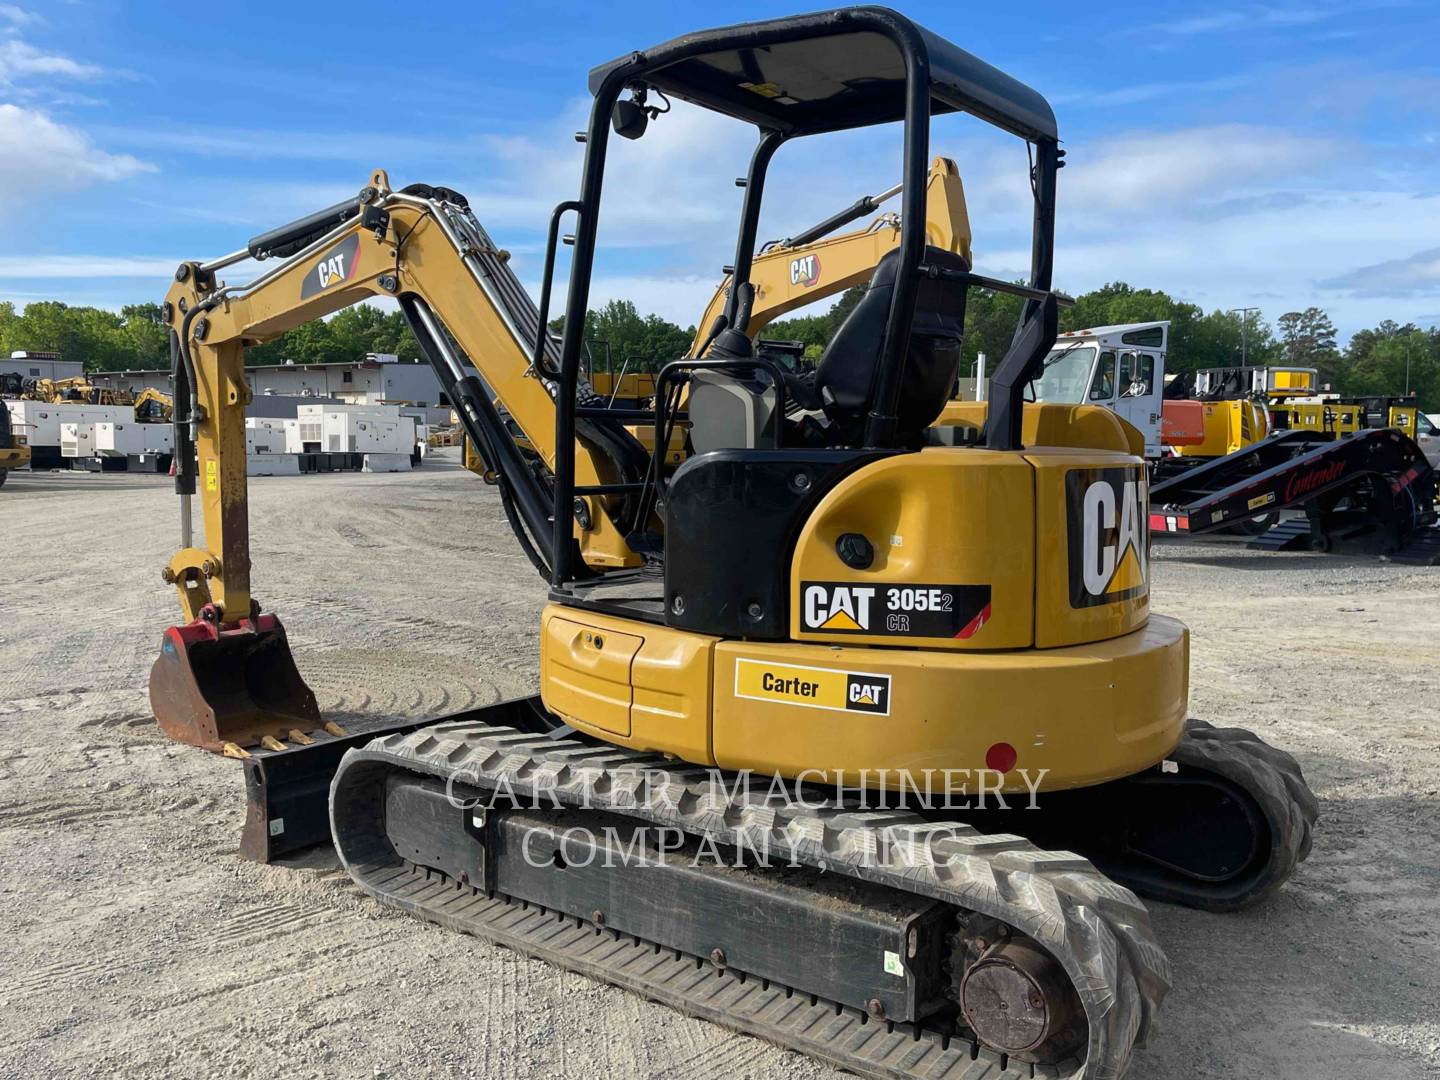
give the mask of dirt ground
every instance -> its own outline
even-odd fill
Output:
[[[164,741],[150,717],[145,681],[163,629],[178,613],[159,571],[177,542],[176,501],[162,477],[16,473],[0,495],[0,986],[0,1077],[111,1076],[837,1076],[828,1068],[503,950],[387,912],[358,893],[328,851],[266,869],[236,858],[244,789],[237,764]],[[1160,545],[1154,563],[1154,607],[1186,619],[1193,631],[1192,713],[1221,725],[1244,724],[1298,757],[1323,806],[1313,853],[1290,886],[1252,912],[1220,916],[1151,904],[1177,977],[1156,1038],[1129,1075],[1156,1080],[1226,1077],[1419,1080],[1440,1071],[1440,572],[1308,554],[1259,556],[1233,544]],[[495,493],[455,467],[451,450],[412,475],[263,478],[252,483],[256,595],[285,618],[300,668],[328,713],[344,718],[434,715],[531,691],[537,679],[537,617],[545,590],[506,531]]]

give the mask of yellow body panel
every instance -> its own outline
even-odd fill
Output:
[[[588,725],[606,734],[629,736],[631,729],[632,663],[645,638],[608,627],[597,627],[587,621],[578,621],[548,613],[542,624],[542,665],[545,671],[546,703],[556,712],[564,716],[584,717]]]
[[[1203,404],[1204,442],[1174,447],[1175,451],[1181,457],[1209,458],[1226,456],[1252,444],[1269,435],[1269,416],[1261,404],[1248,399],[1223,400]]]
[[[1154,615],[1141,630],[1106,641],[1057,649],[966,652],[731,641],[552,604],[542,616],[542,695],[547,707],[572,726],[619,745],[668,754],[694,763],[819,780],[823,771],[831,783],[895,786],[900,777],[880,778],[877,771],[974,770],[985,768],[989,748],[1005,742],[1016,751],[1015,768],[1004,776],[1005,791],[1056,790],[1102,782],[1144,770],[1170,753],[1182,734],[1188,695],[1188,632],[1178,621]],[[616,733],[612,705],[625,697],[612,678],[635,639],[642,639],[630,662],[633,688],[629,735]],[[612,660],[616,666],[593,684],[606,700],[597,712],[588,697],[573,690],[578,681]],[[594,655],[615,648],[605,662]],[[594,635],[608,639],[597,650]]]
[[[1144,456],[1144,435],[1110,409],[1101,406],[1046,403],[1040,404],[1029,403],[1024,406],[1022,416],[1022,443],[1026,446],[1060,446],[1117,451]],[[958,426],[978,429],[982,427],[988,414],[988,402],[952,400],[946,404],[934,426]]]
[[[790,576],[790,636],[798,641],[919,646],[948,649],[1022,648],[1032,643],[1035,567],[1033,470],[1021,455],[968,448],[931,448],[917,453],[883,458],[846,476],[819,502],[803,527],[795,547]],[[925,636],[882,624],[881,617],[908,620],[906,613],[929,600],[925,586],[990,586],[989,616],[966,638]],[[851,569],[837,555],[837,541],[846,532],[865,536],[874,547],[874,562],[866,569]],[[891,589],[923,590],[915,596],[889,596]]]
[[[1149,612],[1149,564],[1148,473],[1143,459],[1131,454],[1037,446],[1023,453],[1034,472],[1037,559],[1033,584],[1035,591],[1035,647],[1042,649],[1080,644],[1130,633],[1144,625]],[[1087,503],[1090,481],[1103,477],[1112,481],[1094,490],[1105,499]]]
[[[683,463],[687,456],[686,443],[688,424],[680,423],[671,431],[665,459],[667,465],[678,465]],[[655,442],[655,429],[653,424],[644,424],[626,425],[626,429],[645,450],[653,454]]]
[[[1148,487],[1144,459],[1123,451],[1040,446],[1017,452],[941,447],[881,459],[846,476],[817,505],[799,534],[790,569],[790,635],[794,640],[972,650],[1071,645],[1126,634],[1142,625],[1148,612]],[[942,600],[949,611],[961,598],[938,595],[937,588],[989,589],[962,618],[951,620],[914,615]],[[875,551],[869,567],[851,568],[839,556],[839,541],[846,534],[865,536]]]
[[[694,763],[714,764],[710,743],[712,652],[718,638],[549,603],[542,613],[541,652],[541,693],[546,706],[572,726],[619,745],[671,754]],[[637,643],[627,663],[630,689],[628,721],[622,724],[609,706],[599,715],[588,712],[585,694],[575,692],[582,687],[602,691],[613,702],[622,699],[623,691],[605,684],[613,675],[613,665],[599,679],[590,674],[598,665],[593,655],[608,649],[618,662],[619,646],[612,642]],[[605,639],[599,648],[593,642],[595,634]]]
[[[1271,368],[1270,373],[1270,389],[1290,391],[1296,390],[1313,391],[1315,370],[1307,368]]]
[[[706,764],[836,782],[888,785],[876,770],[935,772],[986,768],[998,743],[1016,752],[1004,790],[1059,789],[1102,782],[1145,769],[1168,754],[1182,735],[1188,692],[1188,634],[1179,622],[1149,615],[1146,463],[1125,449],[1102,450],[1063,446],[1008,452],[942,447],[881,458],[854,470],[821,499],[802,527],[791,565],[791,641],[759,642],[720,639],[567,606],[550,605],[543,620],[542,693],[547,706],[575,727],[615,742]],[[849,567],[837,556],[837,540],[848,531],[872,538],[875,558],[866,570]],[[811,588],[825,590],[826,628],[805,611]],[[961,601],[974,603],[954,623],[968,633],[940,636],[931,631],[959,612]],[[914,620],[902,629],[872,614],[899,612]],[[1129,444],[1121,428],[1096,425],[1124,448]],[[933,601],[947,596],[956,603],[939,616]],[[884,597],[893,590],[911,597],[903,607]],[[630,688],[620,685],[628,663]]]
[[[9,448],[0,448],[0,470],[10,470],[19,468],[28,464],[31,460],[32,452],[28,446],[16,446]]]
[[[1005,775],[1005,791],[1025,791],[1023,768],[1042,791],[1083,786],[1139,772],[1167,756],[1182,735],[1188,692],[1188,633],[1178,621],[1154,616],[1144,629],[1118,639],[1062,649],[969,653],[723,641],[715,648],[714,760],[721,767],[804,776],[852,785],[879,782],[876,771],[985,769],[988,749],[1002,741],[1016,750],[1015,769]],[[817,696],[828,691],[825,681],[856,675],[855,686],[888,685],[888,713],[812,704],[783,689],[752,694],[756,670],[776,672],[775,687],[816,668]]]
[[[607,371],[592,371],[589,376],[592,389],[598,394],[607,398],[636,399],[653,398],[656,392],[656,374],[647,372],[631,372],[620,374]]]

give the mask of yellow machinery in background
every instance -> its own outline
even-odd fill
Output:
[[[260,858],[330,835],[353,880],[384,904],[494,940],[871,1076],[1119,1077],[1150,1027],[1171,975],[1138,895],[1234,911],[1279,888],[1307,853],[1316,805],[1293,759],[1247,732],[1188,721],[1188,631],[1150,609],[1147,467],[1124,423],[1093,405],[1025,405],[1024,393],[1056,341],[1057,297],[1051,288],[1060,150],[1054,115],[1041,95],[893,11],[865,6],[694,33],[595,68],[580,193],[552,215],[537,305],[458,192],[372,174],[356,196],[256,238],[230,256],[180,265],[163,307],[172,336],[181,546],[165,567],[185,620],[166,631],[149,687],[157,720],[170,737],[244,759],[250,804],[244,850]],[[244,426],[243,348],[372,297],[394,298],[442,383],[521,547],[549,587],[539,619],[539,694],[423,725],[406,720],[372,739],[326,727],[276,617],[252,595]],[[606,408],[581,372],[608,146],[663,122],[673,98],[755,128],[729,284],[690,353],[657,372],[654,409]],[[798,246],[756,250],[769,162],[791,140],[893,122],[904,122],[899,223],[863,232],[847,260],[824,248],[813,285]],[[1035,225],[1028,284],[975,274],[957,172],[928,156],[931,116],[953,111],[976,117],[1027,144]],[[1027,302],[1010,350],[993,372],[990,400],[935,431],[956,379],[969,288],[1014,292]],[[869,285],[811,372],[790,370],[754,331],[769,317],[868,275]],[[561,338],[546,332],[562,220],[575,218]],[[219,272],[252,257],[269,264],[256,279],[232,287]],[[1027,813],[987,818],[987,794],[1035,804]],[[483,633],[485,597],[454,596],[451,604]],[[688,424],[692,454],[675,464],[662,452]],[[195,498],[205,519],[202,541],[191,532]],[[965,227],[931,234],[935,216]]]
[[[1185,403],[1200,419],[1200,431],[1192,438],[1171,444],[1173,455],[1183,458],[1211,459],[1234,453],[1264,438],[1270,431],[1269,413],[1265,405],[1248,398]],[[1168,419],[1182,404],[1168,401],[1165,405]]]
[[[171,396],[151,387],[145,387],[133,400],[136,420],[143,423],[161,423],[170,422],[173,414],[173,400]]]
[[[31,459],[31,449],[15,434],[10,413],[2,401],[0,403],[0,486],[4,485],[10,471],[27,466]]]
[[[124,391],[117,391],[94,385],[84,375],[60,380],[44,378],[28,378],[24,380],[20,398],[48,403],[81,402],[97,405],[127,405],[134,401],[133,395]]]

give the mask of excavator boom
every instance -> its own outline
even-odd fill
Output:
[[[470,438],[498,479],[510,523],[542,573],[550,562],[552,544],[547,471],[555,463],[554,383],[539,372],[533,352],[540,315],[508,266],[508,253],[496,247],[457,192],[420,185],[396,192],[378,170],[354,201],[256,238],[247,248],[212,263],[182,263],[164,304],[172,323],[176,487],[182,498],[182,544],[163,572],[177,591],[186,622],[170,630],[151,677],[151,698],[161,727],[178,740],[228,752],[320,725],[314,700],[295,667],[278,618],[260,610],[251,592],[244,415],[251,394],[243,374],[244,348],[370,297],[395,296],[430,356]],[[599,418],[582,420],[575,444],[577,483],[600,489],[638,480],[649,459],[618,426]],[[617,523],[626,495],[587,494],[574,541],[579,558],[595,568],[639,565]],[[215,274],[247,257],[278,258],[280,263],[249,283],[228,287]],[[522,459],[497,410],[499,400],[545,467],[537,469]],[[199,498],[205,541],[193,542],[191,500]]]

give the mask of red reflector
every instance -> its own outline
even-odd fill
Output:
[[[1018,754],[1014,747],[1007,743],[1002,742],[992,745],[987,751],[985,760],[987,768],[1004,774],[1014,768],[1018,758]]]

